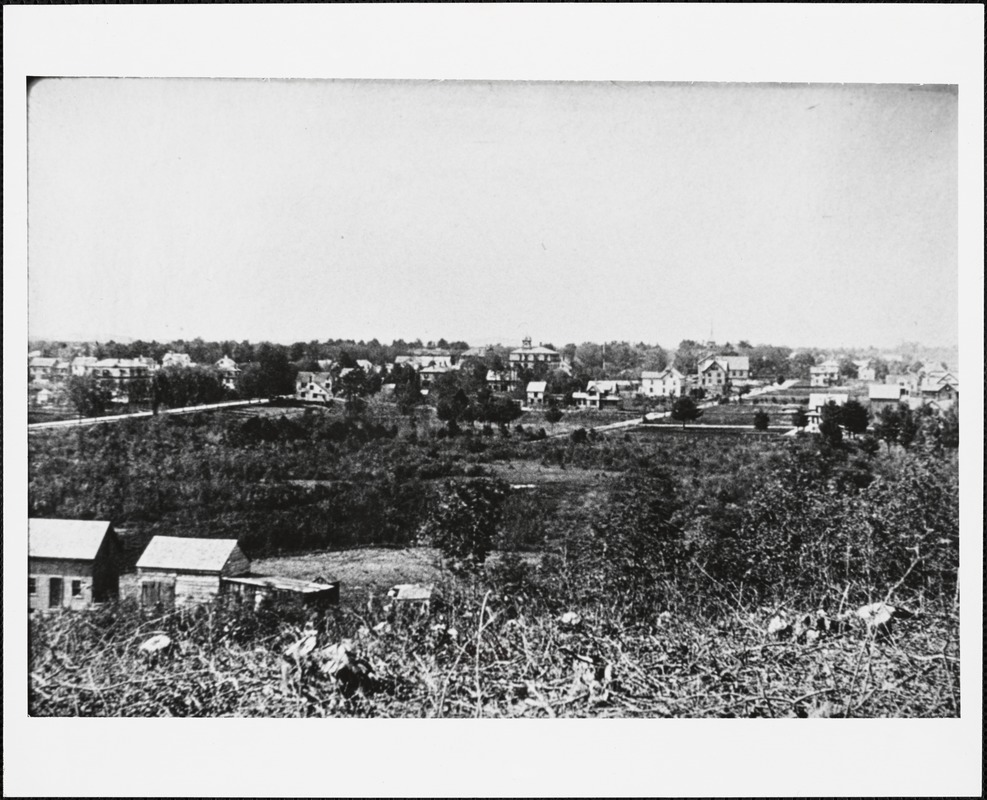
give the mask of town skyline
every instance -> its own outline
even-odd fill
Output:
[[[783,343],[792,347],[892,347],[911,340],[938,347],[958,344],[956,87],[891,85],[676,84],[595,82],[140,80],[45,79],[29,92],[29,337],[38,338],[246,339],[288,343],[342,335],[367,340],[458,338],[476,344],[519,342],[526,335],[553,341],[649,341],[671,346],[683,339]]]

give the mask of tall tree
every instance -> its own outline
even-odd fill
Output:
[[[672,419],[682,423],[684,429],[687,423],[695,420],[699,418],[703,415],[703,410],[699,408],[693,398],[689,397],[680,397],[673,402],[671,413]]]
[[[834,401],[830,401],[821,408],[821,419],[819,427],[819,431],[824,441],[831,446],[836,447],[842,442],[843,432],[841,425],[843,419],[842,408]]]
[[[112,394],[109,389],[105,386],[94,375],[72,376],[68,379],[66,387],[69,400],[81,416],[98,416],[104,413],[111,401]]]
[[[860,434],[866,432],[870,419],[870,415],[867,409],[858,401],[851,398],[843,405],[841,419],[843,425],[850,434],[855,437]]]
[[[475,573],[481,568],[491,549],[503,515],[503,507],[508,488],[504,481],[492,479],[448,480],[437,490],[431,501],[421,537],[424,543],[439,548],[449,566],[454,572]]]
[[[809,420],[805,409],[800,407],[793,413],[792,420],[792,424],[798,429],[803,430],[808,424]]]
[[[696,373],[699,360],[703,357],[705,350],[704,346],[693,340],[686,339],[680,342],[676,351],[674,362],[675,368],[685,375],[692,375]]]

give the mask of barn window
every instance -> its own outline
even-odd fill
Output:
[[[37,595],[37,582],[35,577],[29,577],[29,595]]]
[[[78,597],[82,594],[82,589],[81,580],[71,580],[71,593],[72,597]]]

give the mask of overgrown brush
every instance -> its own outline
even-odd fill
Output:
[[[914,619],[884,640],[859,629],[813,641],[775,640],[764,629],[771,608],[708,619],[666,612],[632,626],[618,626],[606,605],[558,615],[534,612],[493,590],[459,584],[447,587],[444,601],[429,615],[404,615],[377,603],[359,611],[341,611],[314,622],[280,615],[261,618],[245,607],[226,606],[154,616],[128,606],[40,617],[31,621],[29,708],[33,715],[130,716],[627,717],[956,716],[960,712],[956,613]],[[140,645],[164,632],[170,646],[154,653],[141,652]]]

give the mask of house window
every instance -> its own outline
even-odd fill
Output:
[[[37,594],[37,582],[35,577],[29,577],[29,595],[34,596]]]
[[[73,598],[80,597],[82,593],[82,584],[81,580],[71,580],[71,595]]]

